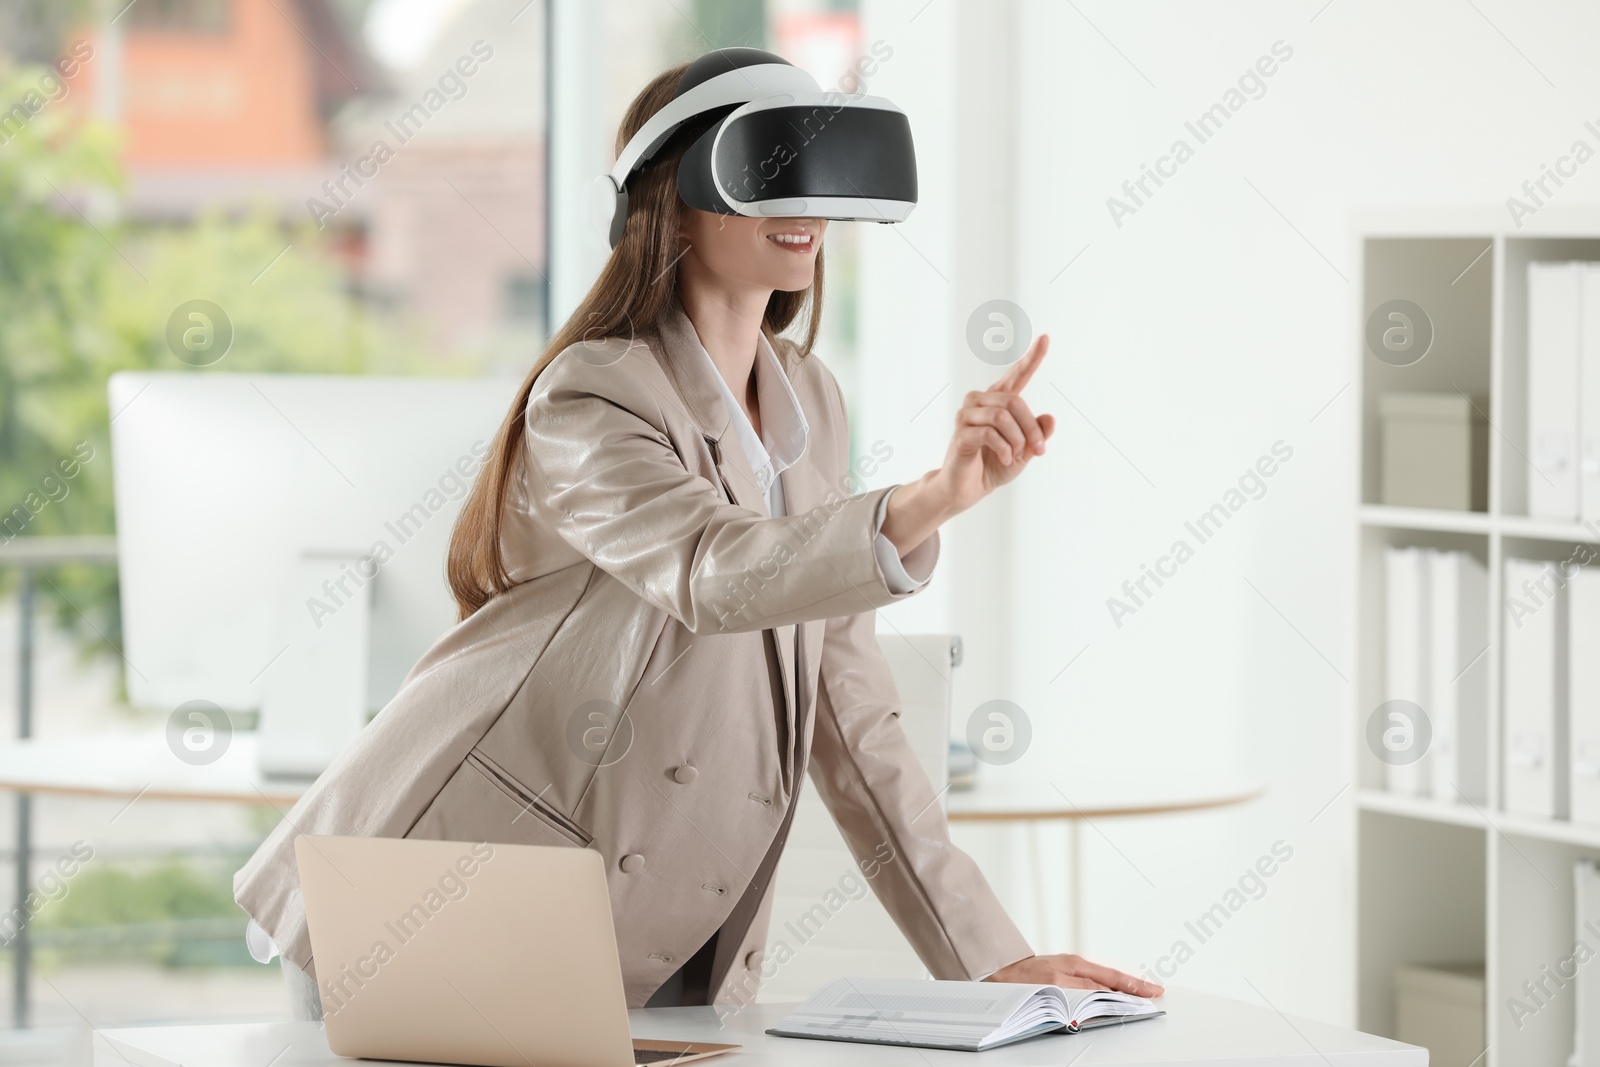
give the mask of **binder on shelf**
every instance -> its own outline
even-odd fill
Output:
[[[1428,629],[1430,639],[1428,703],[1424,706],[1432,718],[1431,791],[1436,800],[1458,803],[1462,796],[1476,803],[1487,801],[1487,691],[1488,653],[1486,568],[1467,552],[1432,550],[1427,553]]]
[[[1573,520],[1580,514],[1576,454],[1579,437],[1580,391],[1578,387],[1581,298],[1584,264],[1535,262],[1528,265],[1528,457],[1533,469],[1527,473],[1529,516]]]
[[[1504,806],[1507,811],[1548,818],[1563,818],[1567,815],[1566,612],[1565,580],[1556,564],[1547,561],[1507,559],[1504,566],[1507,614],[1504,626],[1504,732],[1506,747],[1504,774]]]
[[[1427,692],[1429,644],[1426,550],[1420,548],[1388,546],[1385,552],[1385,700],[1405,700],[1416,704],[1428,714],[1429,696]],[[1426,795],[1432,792],[1432,752],[1411,763],[1386,763],[1386,786],[1389,791],[1410,795]]]
[[[1579,376],[1578,393],[1580,398],[1578,467],[1580,518],[1590,522],[1600,521],[1600,263],[1584,263],[1582,269],[1578,371]]]
[[[1585,967],[1579,967],[1574,978],[1575,1026],[1573,1054],[1568,1063],[1574,1067],[1600,1067],[1600,978]],[[1575,939],[1587,942],[1600,931],[1600,870],[1592,860],[1579,860],[1574,863],[1575,891]]]
[[[1600,824],[1600,654],[1595,653],[1600,647],[1600,567],[1577,567],[1568,580],[1569,636],[1568,671],[1570,819],[1574,822]]]

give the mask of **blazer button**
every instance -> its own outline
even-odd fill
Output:
[[[745,955],[744,963],[747,970],[753,971],[758,969],[763,960],[763,952],[760,950],[752,950]]]
[[[688,784],[694,781],[697,777],[698,771],[694,766],[688,764],[684,764],[675,768],[673,772],[673,777],[676,782],[680,784]]]
[[[628,873],[634,873],[644,868],[645,864],[645,857],[641,854],[627,854],[620,861],[620,867],[623,872]]]

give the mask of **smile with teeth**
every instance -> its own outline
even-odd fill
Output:
[[[779,233],[768,235],[768,239],[776,243],[799,250],[809,250],[812,244],[812,234]]]

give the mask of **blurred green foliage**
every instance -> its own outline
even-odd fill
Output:
[[[123,186],[114,130],[88,121],[64,100],[46,103],[0,145],[0,514],[26,520],[22,536],[113,533],[106,379],[118,369],[156,369],[193,373],[292,372],[341,374],[447,372],[411,339],[424,334],[391,316],[376,316],[359,298],[336,248],[307,221],[288,223],[263,206],[243,213],[203,212],[189,225],[144,225],[117,217],[118,192]],[[79,634],[86,652],[114,654],[122,642],[113,568],[75,565],[41,569],[39,589],[58,622]],[[167,321],[177,306],[197,298],[221,305],[234,324],[233,346],[221,361],[202,369],[178,359],[166,344]],[[44,68],[0,69],[0,112],[38,89]],[[59,478],[58,463],[73,456],[78,442],[87,442],[94,455],[71,480]],[[16,574],[0,572],[0,591],[12,587]]]
[[[471,366],[439,362],[413,339],[426,333],[393,314],[375,314],[363,303],[339,250],[298,211],[289,223],[265,205],[245,211],[202,210],[185,224],[149,223],[119,217],[119,196],[126,187],[115,129],[83,119],[82,101],[42,91],[45,67],[15,65],[15,54],[43,61],[56,53],[62,30],[91,6],[78,0],[0,0],[0,97],[0,117],[14,116],[0,131],[0,519],[31,502],[22,536],[113,533],[114,529],[106,383],[111,374],[124,368],[199,373],[274,372],[358,374],[465,373]],[[167,964],[253,964],[242,943],[246,918],[232,899],[231,878],[247,853],[235,856],[171,857],[146,863],[98,862],[73,876],[67,894],[33,919],[38,963],[47,968],[66,959],[135,960]],[[102,566],[56,566],[39,570],[40,605],[80,638],[85,654],[116,655],[122,641],[115,569]],[[201,369],[179,360],[166,346],[167,321],[177,306],[197,298],[222,306],[235,329],[232,347],[221,361]],[[251,808],[250,824],[263,838],[278,815]],[[336,0],[343,14],[358,23],[368,0]],[[0,567],[0,594],[15,587],[16,571]],[[62,460],[80,459],[73,477],[62,477]],[[29,115],[19,126],[12,108],[21,102]]]
[[[48,968],[70,960],[150,962],[169,966],[234,964],[255,966],[242,940],[247,919],[232,899],[231,874],[246,857],[242,855],[209,859],[171,857],[140,864],[95,862],[72,877],[64,896],[40,909],[32,924],[40,965]]]

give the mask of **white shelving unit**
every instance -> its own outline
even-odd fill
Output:
[[[1574,1002],[1570,985],[1518,1026],[1507,999],[1526,996],[1522,985],[1572,953],[1575,940],[1572,864],[1582,856],[1600,860],[1600,827],[1514,815],[1502,810],[1502,634],[1506,621],[1502,562],[1509,557],[1565,560],[1577,545],[1600,545],[1600,529],[1527,517],[1526,414],[1527,263],[1539,260],[1600,260],[1600,211],[1551,205],[1517,229],[1502,206],[1431,213],[1406,210],[1369,214],[1355,219],[1355,341],[1359,354],[1361,462],[1355,643],[1359,656],[1353,745],[1357,748],[1356,1002],[1360,1029],[1391,1035],[1395,1032],[1394,968],[1397,964],[1478,961],[1486,963],[1487,1052],[1481,1067],[1565,1067],[1573,1038]],[[1484,803],[1450,802],[1386,793],[1383,764],[1366,748],[1363,731],[1367,717],[1383,700],[1383,548],[1388,545],[1424,545],[1469,551],[1488,567],[1488,798]],[[1477,513],[1380,505],[1377,396],[1388,391],[1464,391],[1489,416],[1488,509]],[[1373,308],[1391,299],[1411,300],[1428,312],[1436,334],[1428,356],[1408,367],[1391,367],[1366,351],[1364,325]]]

